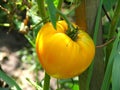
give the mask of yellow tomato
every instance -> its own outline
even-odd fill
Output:
[[[66,31],[68,30],[68,26],[66,22],[64,21],[58,21],[56,27],[57,29],[55,30],[52,25],[51,22],[46,23],[40,30],[38,33],[36,41],[36,49],[40,62],[42,66],[48,74],[56,78],[60,78],[62,79],[67,78],[71,78],[80,74],[86,70],[88,68],[92,61],[94,57],[95,51],[95,47],[93,41],[87,33],[81,30],[78,30],[78,33],[77,38],[74,42],[67,34],[66,36]]]

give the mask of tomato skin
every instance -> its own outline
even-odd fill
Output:
[[[83,72],[88,68],[92,61],[94,57],[95,51],[95,47],[93,41],[87,33],[81,30],[78,30],[78,37],[76,41],[74,41],[64,33],[67,31],[68,27],[67,23],[64,21],[58,21],[56,27],[57,27],[56,31],[53,27],[51,23],[51,22],[46,23],[40,30],[38,33],[36,40],[36,52],[37,50],[38,57],[42,66],[48,74],[56,78],[63,79],[67,78],[71,78],[80,74]]]

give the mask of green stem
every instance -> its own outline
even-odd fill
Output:
[[[61,10],[61,8],[63,0],[59,0],[57,7],[58,10]],[[58,21],[59,18],[59,14],[57,14],[56,18]]]
[[[32,46],[33,47],[35,47],[35,44],[28,35],[25,35],[25,37]]]
[[[46,73],[45,72],[44,84],[43,90],[49,90],[50,80],[50,76]]]
[[[48,22],[47,21],[46,16],[47,18],[46,10],[45,9],[44,0],[37,0],[37,2],[40,13],[42,19],[45,20],[44,23]],[[43,90],[49,90],[50,80],[50,76],[45,72],[44,85]]]
[[[65,15],[60,11],[56,9],[57,13],[61,15],[65,20],[67,22],[68,26],[71,30],[74,30],[75,28]]]
[[[57,9],[61,10],[61,8],[63,0],[59,0],[59,2],[57,6]]]
[[[36,90],[44,90],[36,83],[38,82],[34,82],[28,78],[25,79],[30,83],[30,84],[36,88]]]
[[[57,13],[59,14],[64,18],[68,25],[68,29],[66,33],[74,42],[77,38],[77,33],[78,35],[77,31],[78,33],[78,28],[73,26],[73,25],[63,13],[60,13],[62,12],[56,9]]]
[[[59,84],[59,80],[57,78],[57,90],[60,90]]]
[[[45,7],[44,0],[37,0],[38,7],[39,9],[40,15],[43,20],[47,17]],[[46,23],[48,21],[46,20],[43,22]]]

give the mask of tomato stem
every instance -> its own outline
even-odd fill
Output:
[[[67,22],[68,26],[70,29],[70,30],[74,30],[75,28],[67,18],[62,12],[57,9],[56,8],[57,13],[61,15],[65,20]]]
[[[46,16],[47,18],[46,10],[45,9],[44,0],[37,0],[38,7],[40,12],[41,17],[44,21],[43,20],[44,25],[47,21]],[[50,82],[50,76],[45,72],[44,85],[43,90],[49,90]]]
[[[44,84],[43,90],[49,90],[50,80],[50,76],[46,73],[45,72]]]
[[[73,26],[73,25],[63,13],[60,13],[62,12],[56,9],[57,13],[59,14],[64,18],[68,25],[68,29],[66,33],[71,39],[75,41],[77,38],[78,30],[79,29]]]

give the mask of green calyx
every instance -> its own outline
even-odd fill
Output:
[[[66,32],[67,35],[74,41],[76,41],[78,37],[78,27],[70,29],[69,28]]]

